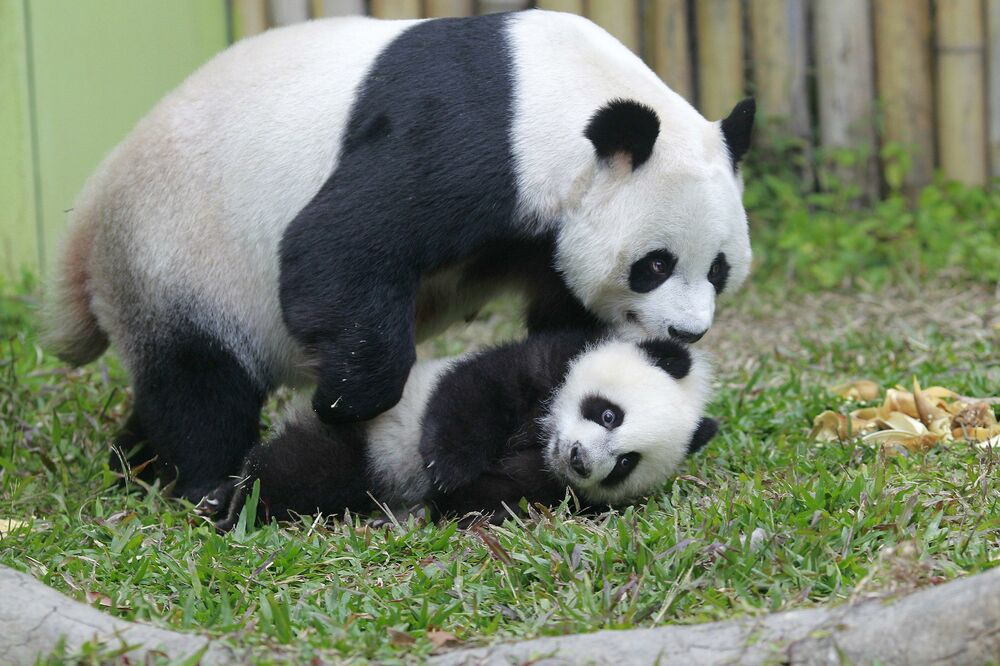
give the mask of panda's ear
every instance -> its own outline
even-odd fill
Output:
[[[681,344],[671,339],[653,339],[640,342],[639,346],[651,359],[656,365],[677,380],[683,379],[690,372],[691,362],[691,356],[687,349]]]
[[[734,172],[749,148],[756,109],[755,99],[751,97],[739,102],[728,116],[721,123],[721,129],[724,140],[729,152]]]
[[[717,434],[719,427],[718,422],[714,419],[707,417],[703,417],[700,421],[693,435],[688,447],[688,455],[692,454],[702,448]]]
[[[598,110],[589,121],[584,133],[594,146],[597,155],[601,160],[610,161],[620,156],[625,158],[630,162],[632,170],[639,168],[650,156],[659,131],[660,123],[657,115],[652,108],[634,100],[614,99]]]

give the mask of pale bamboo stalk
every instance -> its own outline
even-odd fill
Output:
[[[261,33],[268,28],[267,7],[266,0],[233,0],[233,27],[234,37],[238,39]]]
[[[928,0],[874,0],[874,6],[877,88],[882,110],[884,140],[901,144],[911,156],[911,170],[904,176],[903,185],[911,194],[932,180],[934,166],[933,99],[931,77],[930,5]]]
[[[980,0],[938,0],[936,16],[938,91],[937,101],[938,143],[940,154],[940,165],[946,177],[971,185],[984,185],[986,177],[985,99],[983,90],[984,64],[983,6]]]
[[[744,95],[742,20],[740,0],[700,0],[696,4],[697,46],[699,93],[699,108],[706,117],[713,120],[725,117]]]
[[[425,15],[429,17],[447,17],[470,16],[475,13],[475,8],[473,0],[426,0],[426,8]]]
[[[478,0],[477,5],[477,12],[480,14],[487,14],[501,12],[514,11],[527,8],[529,5],[529,0]]]
[[[584,0],[538,0],[537,7],[542,9],[572,13],[582,15],[585,13]]]
[[[803,139],[810,137],[811,124],[807,86],[806,0],[755,0],[749,4],[750,14],[751,49],[756,97],[761,116],[779,131]]]
[[[419,18],[423,15],[420,0],[371,0],[371,14],[376,17],[384,19],[410,19]]]
[[[638,0],[589,0],[588,7],[588,17],[609,32],[631,50],[636,53],[640,52],[641,45]]]
[[[689,47],[688,12],[686,0],[652,0],[647,5],[648,14],[646,19],[647,53],[648,60],[653,68],[663,81],[675,91],[689,101],[694,102],[694,94],[691,61]]]
[[[868,149],[870,157],[859,161],[855,167],[841,171],[840,177],[860,187],[870,199],[878,196],[878,172],[875,157],[877,150],[874,117],[873,49],[872,45],[870,8],[868,0],[814,0],[817,76],[821,144],[828,148]]]
[[[313,17],[331,17],[357,15],[363,15],[366,13],[364,0],[311,0],[311,9]]]
[[[992,178],[1000,178],[1000,0],[987,0],[988,67],[988,82],[989,144],[989,149]]]
[[[272,26],[283,26],[301,22],[308,20],[309,16],[309,5],[307,0],[269,0],[269,12],[270,22]]]

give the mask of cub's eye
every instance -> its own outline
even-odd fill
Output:
[[[601,480],[601,485],[605,487],[612,487],[617,485],[624,481],[635,469],[641,457],[638,452],[630,452],[619,456],[615,466],[605,479]]]
[[[617,464],[617,466],[624,470],[627,470],[632,468],[636,461],[637,454],[631,453],[627,454],[624,454],[619,457]]]
[[[582,417],[599,425],[610,431],[618,427],[622,424],[625,415],[622,409],[614,403],[602,397],[593,395],[585,398],[580,405],[581,415]]]
[[[657,275],[665,275],[667,272],[667,263],[661,259],[655,258],[650,261],[650,268],[653,273]]]

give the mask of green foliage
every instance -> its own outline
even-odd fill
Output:
[[[838,176],[841,169],[849,169],[864,156],[860,151],[829,151],[820,157],[816,177],[820,189],[814,189],[812,179],[802,180],[805,164],[794,144],[787,144],[760,155],[747,167],[745,201],[751,220],[755,259],[755,280],[777,284],[793,283],[802,289],[875,288],[894,283],[917,283],[938,279],[992,283],[1000,280],[1000,186],[988,190],[938,180],[915,195],[912,200],[900,189],[910,163],[907,153],[898,146],[890,145],[881,152],[889,194],[872,206],[860,206],[861,190]]]

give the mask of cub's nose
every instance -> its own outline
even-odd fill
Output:
[[[673,338],[682,342],[689,343],[695,343],[701,339],[707,332],[707,329],[697,333],[680,329],[670,326],[668,329],[669,335]]]
[[[588,478],[590,471],[583,459],[583,457],[580,453],[578,445],[572,447],[570,454],[570,465],[574,472],[583,478]]]

